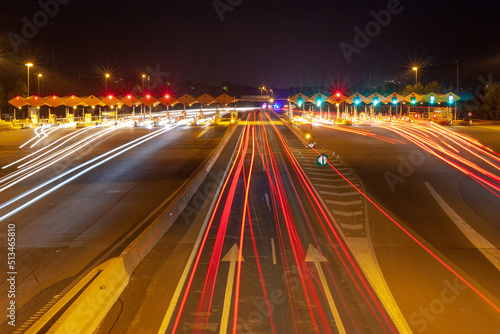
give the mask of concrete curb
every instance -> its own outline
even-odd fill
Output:
[[[122,257],[117,257],[107,261],[97,269],[103,269],[97,276],[63,314],[51,328],[47,333],[93,333],[97,328],[115,302],[128,284],[130,275],[126,272],[124,262]]]

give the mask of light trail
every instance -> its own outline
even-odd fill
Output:
[[[210,231],[214,222],[216,214],[222,201],[224,194],[237,165],[233,162],[219,194],[219,196],[213,209],[197,254],[188,280],[186,284],[185,290],[179,305],[177,313],[170,333],[176,333],[180,324],[180,320],[186,305],[188,296],[192,286],[196,272],[199,266],[201,257],[205,248],[209,235],[209,231]],[[238,147],[234,162],[239,161],[241,156],[244,143],[244,137],[249,127],[243,126],[242,135],[239,140]],[[168,329],[172,314],[174,310],[170,308],[167,312],[168,319],[167,317],[164,321],[161,327]]]
[[[32,156],[37,154],[46,149],[65,139],[66,138],[71,137],[56,147],[57,148],[61,146],[72,138],[79,135],[83,132],[89,131],[91,129],[89,128],[83,128],[81,129],[76,131],[69,134],[65,136],[38,150],[28,155],[9,164],[2,167],[2,169],[5,169],[14,165]],[[52,150],[55,149],[54,147]]]
[[[53,132],[58,129],[57,127],[49,129],[49,131],[47,133],[43,131],[44,127],[41,127],[40,129],[41,133],[42,131],[43,137],[40,137],[35,143],[30,146],[30,148],[32,148],[39,142],[45,138],[48,138],[48,135],[52,132]]]
[[[86,146],[110,132],[115,130],[117,128],[111,128],[104,132],[95,134],[69,146],[51,156],[41,160],[42,161],[34,162],[39,158],[36,158],[22,165],[18,166],[18,168],[23,168],[18,171],[10,173],[2,179],[2,183],[8,181],[7,184],[0,188],[0,192],[5,190],[27,178],[45,169],[72,154],[80,150]],[[31,173],[28,171],[34,169]],[[40,167],[35,170],[38,165]],[[14,180],[10,179],[14,178]]]
[[[35,133],[35,137],[34,137],[23,144],[18,148],[22,148],[31,142],[31,141],[35,140],[35,139],[40,137],[40,135],[37,131],[37,128],[36,127],[34,131]]]
[[[459,151],[443,140],[442,137],[448,140],[476,158],[498,171],[500,171],[500,160],[496,155],[495,151],[485,150],[485,146],[481,144],[477,141],[460,134],[456,134],[450,130],[437,126],[427,126],[418,125],[414,126],[383,126],[384,128],[397,134],[404,138],[456,169],[475,180],[495,195],[500,198],[500,176],[482,167],[461,155]],[[429,135],[435,137],[438,141],[430,139]]]
[[[363,299],[381,325],[381,327],[386,333],[387,331],[398,332],[391,320],[360,268],[357,264],[358,263],[343,234],[339,233],[340,229],[334,219],[326,211],[320,200],[294,156],[284,137],[273,123],[272,124],[281,142],[289,161],[301,183],[304,192],[309,199],[310,204],[314,210],[318,221],[326,223],[335,238],[336,243],[332,240],[324,225],[320,225],[341,262],[346,271]],[[389,328],[386,328],[380,321],[377,313],[382,315]],[[336,244],[340,245],[342,253],[340,253]],[[358,279],[362,283],[363,289],[358,283]],[[319,249],[320,246],[316,239],[316,244]],[[373,309],[372,302],[377,310]],[[331,275],[331,280],[334,281],[334,279]],[[350,269],[353,268],[354,272]]]
[[[244,240],[246,216],[248,207],[248,200],[250,185],[253,169],[255,157],[255,125],[251,125],[252,137],[252,145],[250,165],[248,173],[248,177],[246,181],[245,189],[245,193],[242,217],[241,222],[240,236],[239,247],[239,252],[238,256],[240,260],[242,257],[243,246]],[[236,280],[234,302],[233,322],[232,333],[237,334],[238,311],[239,305],[241,274],[241,269],[242,261],[238,261],[237,265],[236,276]],[[254,121],[255,119],[255,113],[253,113]],[[243,174],[244,177],[244,171]]]
[[[500,313],[500,307],[494,303],[477,288],[475,286],[462,276],[435,253],[414,236],[379,206],[367,195],[357,187],[328,161],[327,164],[352,187],[380,212],[386,217],[405,234],[420,247],[445,268],[466,285],[497,312]],[[394,132],[402,133],[408,137],[404,137],[410,140],[413,137],[407,133],[409,132],[393,127],[385,127],[388,129],[394,129]],[[413,142],[418,143],[420,141],[430,144],[422,138],[418,138]],[[439,157],[434,151],[428,148],[429,152]],[[285,123],[291,131],[295,132],[296,131]],[[427,150],[427,146],[422,144],[421,147]],[[311,148],[317,153],[320,154],[315,148]],[[440,149],[446,151],[446,150],[442,148]]]

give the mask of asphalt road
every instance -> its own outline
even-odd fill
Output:
[[[237,326],[239,333],[269,333],[318,332],[322,333],[381,332],[394,332],[395,328],[355,261],[342,238],[336,239],[339,231],[331,222],[323,205],[316,200],[314,191],[308,189],[291,153],[284,138],[279,137],[283,132],[293,138],[284,125],[277,124],[275,129],[264,113],[250,113],[251,123],[240,122],[241,142],[221,195],[213,212],[202,210],[189,229],[177,221],[178,228],[169,231],[152,252],[141,262],[129,285],[100,328],[99,333],[209,332],[226,332]],[[199,232],[203,239],[192,266],[187,264],[189,247],[195,243],[197,233],[194,229],[206,217],[209,226]],[[185,281],[181,281],[179,295],[174,294],[182,269],[181,263],[190,271]]]
[[[62,177],[15,202],[0,209],[2,218],[0,236],[0,258],[7,260],[7,226],[14,223],[16,235],[16,329],[3,322],[0,328],[1,333],[12,333],[43,307],[89,270],[113,256],[117,256],[155,215],[155,210],[176,192],[201,164],[225,135],[226,127],[180,126],[165,132],[159,128],[117,128],[91,142],[83,141],[76,145],[77,151],[50,165],[34,167],[38,172],[0,192],[0,203],[5,203],[56,176]],[[50,154],[76,143],[86,136],[96,135],[108,130],[99,128],[84,130],[67,128],[54,131],[32,148],[20,146],[34,136],[33,130],[4,131],[0,133],[0,163],[4,166],[45,146],[81,132],[86,133],[74,137]],[[139,138],[146,138],[154,133],[159,134],[136,146],[93,168],[66,184],[63,183],[77,173],[93,165],[88,165],[68,175],[63,173],[85,162],[104,154],[111,158],[110,151]],[[15,214],[10,212],[55,186],[62,186]],[[6,280],[0,281],[0,309],[5,310],[9,301],[6,297],[8,288]],[[2,170],[0,176],[5,177],[16,170],[16,165]],[[0,183],[0,187],[7,185],[6,181]]]
[[[471,178],[397,134],[375,124],[345,126],[340,129],[306,125],[299,126],[328,151],[340,155],[341,160],[352,169],[361,180],[366,193],[389,212],[414,235],[449,265],[498,306],[500,297],[498,260],[496,268],[464,234],[438,204],[426,184],[430,185],[450,207],[474,230],[491,244],[496,253],[500,245],[500,221],[498,217],[500,198]],[[434,260],[427,255],[389,222],[380,223],[386,219],[371,205],[370,211],[372,238],[377,257],[385,277],[398,304],[413,331],[419,333],[442,333],[446,332],[463,333],[500,333],[500,314],[488,305],[478,306],[477,294],[464,295],[471,291]],[[499,153],[500,128],[496,127],[455,127],[451,130],[471,135]],[[455,289],[456,298],[446,300],[445,296],[452,281],[464,289]],[[363,133],[355,133],[350,130],[368,131],[373,134],[368,136]],[[464,149],[460,149],[460,155],[468,156]],[[498,169],[490,168],[498,176]],[[476,163],[480,163],[479,159],[470,159]]]
[[[310,150],[273,116],[270,123],[264,113],[257,113],[265,122],[240,123],[223,153],[183,214],[137,268],[128,286],[99,329],[98,333],[157,333],[161,327],[163,332],[219,332],[225,325],[230,330],[237,323],[239,333],[343,332],[374,333],[396,331],[389,317],[388,300],[395,300],[403,318],[413,333],[500,333],[498,250],[500,243],[499,199],[493,186],[478,182],[476,165],[492,174],[488,182],[499,174],[492,157],[483,160],[443,135],[430,135],[425,129],[398,127],[401,131],[412,130],[414,137],[404,137],[404,132],[395,132],[379,123],[332,128],[302,125],[297,128],[311,134],[318,150]],[[36,281],[41,276],[49,283],[57,263],[57,281],[38,293],[35,299],[47,301],[104,254],[112,257],[116,240],[125,240],[124,235],[183,183],[170,174],[190,176],[191,162],[199,151],[209,152],[224,133],[223,128],[203,133],[206,143],[200,146],[200,128],[179,129],[162,135],[99,167],[5,221],[10,221],[22,215],[28,225],[38,220],[41,227],[33,234],[26,227],[17,238],[29,237],[34,249],[24,247],[38,271],[28,273],[27,280]],[[467,174],[417,144],[424,142],[429,138],[473,163]],[[499,153],[499,131],[494,127],[451,127],[456,131],[469,134]],[[378,275],[372,267],[359,269],[368,248],[375,255],[390,293],[364,283]],[[29,181],[24,181],[0,194],[11,198],[50,177],[41,173]],[[18,131],[0,158],[1,162],[12,162],[19,153],[17,146],[26,139]],[[85,153],[95,157],[124,141],[114,134]],[[314,159],[320,153],[327,153],[332,166],[317,167]],[[64,168],[75,166],[84,159],[76,155]],[[145,129],[123,129],[130,137]],[[470,226],[467,233],[459,228],[459,219]],[[94,203],[94,213],[81,203],[86,201]],[[224,189],[224,171],[231,171]],[[199,240],[204,240],[203,247],[192,249]],[[101,197],[109,198],[105,206],[100,207]],[[55,255],[65,252],[72,260]],[[65,169],[52,168],[52,175]],[[45,238],[58,247],[48,247]],[[341,161],[332,158],[334,151]],[[216,197],[219,186],[223,191]]]

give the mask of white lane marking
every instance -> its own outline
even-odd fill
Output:
[[[351,230],[355,230],[364,229],[364,225],[362,224],[346,224],[342,223],[340,224],[343,228]]]
[[[324,195],[337,196],[349,196],[358,195],[360,194],[356,191],[344,192],[337,192],[323,191],[319,191],[320,193]]]
[[[196,138],[198,139],[202,137],[205,133],[211,129],[210,127],[205,127],[199,134]]]
[[[309,244],[307,254],[305,260],[307,262],[313,262],[316,268],[326,297],[332,314],[338,330],[340,334],[345,334],[346,332],[335,304],[329,287],[326,280],[323,270],[321,266],[321,262],[329,262],[312,244]]]
[[[272,255],[273,264],[275,265],[277,264],[276,257],[276,252],[275,247],[274,238],[271,238]]]
[[[346,182],[343,178],[335,179],[333,177],[331,178],[325,179],[327,178],[322,178],[313,176],[313,177],[310,176],[309,178],[314,181],[319,182],[328,182],[332,183],[339,182]],[[353,180],[355,181],[357,180],[353,178],[345,177],[349,180]],[[355,184],[357,183],[356,181]]]
[[[269,195],[266,193],[265,196],[266,202],[270,212],[271,210],[272,212],[270,205]]]
[[[435,190],[430,184],[429,182],[425,182],[425,183],[431,194],[440,206],[467,238],[500,272],[500,250],[483,237],[477,232],[458,215],[443,199]]]
[[[221,320],[221,324],[219,333],[224,334],[228,333],[229,316],[231,308],[232,296],[236,266],[236,262],[244,261],[244,260],[239,251],[238,245],[235,243],[228,253],[223,257],[221,261],[230,262],[230,264],[226,286],[225,295],[223,305],[223,311]]]

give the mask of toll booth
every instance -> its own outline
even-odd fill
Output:
[[[49,123],[54,124],[56,123],[56,119],[57,115],[55,114],[49,114]]]
[[[32,123],[35,124],[39,123],[38,115],[37,114],[33,114],[31,117]]]
[[[85,123],[91,123],[92,121],[92,114],[90,113],[85,113],[84,117],[85,121]]]
[[[67,121],[70,122],[74,122],[74,114],[68,114],[68,118]]]

